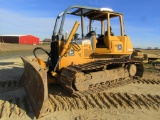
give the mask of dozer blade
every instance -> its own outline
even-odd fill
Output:
[[[24,63],[24,72],[21,78],[23,84],[28,98],[30,103],[37,118],[44,115],[47,112],[50,105],[49,106],[48,95],[47,78],[47,72],[36,62],[28,60],[27,58],[21,57]]]

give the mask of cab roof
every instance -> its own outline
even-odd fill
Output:
[[[79,8],[77,9],[72,12],[68,13],[69,14],[75,15],[78,16],[83,16],[93,20],[103,20],[107,19],[107,15],[105,14],[110,13],[111,13],[110,17],[113,18],[111,17],[115,17],[122,14],[120,13],[115,12],[111,9],[107,8],[106,9],[104,8],[100,9],[102,8],[89,9],[85,8]]]

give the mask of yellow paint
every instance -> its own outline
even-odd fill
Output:
[[[46,64],[43,60],[38,58],[39,59],[37,59],[39,64],[42,68],[46,69]]]
[[[114,14],[106,12],[106,13],[108,24],[107,23],[108,31],[107,35],[105,35],[103,39],[105,44],[104,47],[98,48],[96,45],[98,41],[95,35],[92,40],[88,38],[87,40],[82,40],[82,44],[78,44],[78,46],[82,49],[79,51],[74,51],[74,49],[69,47],[69,45],[79,25],[79,24],[77,21],[74,26],[66,43],[63,41],[59,40],[59,55],[62,56],[63,56],[58,65],[58,69],[60,70],[64,67],[66,67],[70,65],[75,65],[87,63],[95,60],[102,59],[106,59],[115,57],[119,57],[123,55],[128,55],[132,54],[133,50],[132,44],[129,37],[124,35],[123,21],[122,16],[121,14],[115,13],[115,15],[120,17],[120,22],[121,36],[111,36],[110,33],[110,14]],[[70,50],[72,53],[73,51],[72,55],[69,55]],[[100,26],[103,27],[103,25]],[[102,22],[103,24],[103,21]]]
[[[72,30],[70,34],[66,43],[63,47],[62,51],[60,55],[62,57],[68,48],[69,44],[71,41],[79,25],[80,24],[76,21]]]

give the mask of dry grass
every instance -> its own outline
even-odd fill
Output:
[[[48,50],[49,48],[50,50],[50,45],[46,44],[48,45],[29,45],[15,44],[4,43],[0,43],[0,52],[4,52],[17,51],[23,51],[32,50],[37,47],[43,47],[43,48]]]
[[[160,55],[160,50],[141,50],[146,54],[156,54]]]

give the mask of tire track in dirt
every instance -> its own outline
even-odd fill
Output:
[[[158,110],[160,107],[160,95],[155,95],[143,93],[144,94],[124,93],[119,92],[117,93],[111,93],[113,92],[107,93],[107,92],[95,94],[87,94],[82,97],[71,97],[66,95],[62,92],[61,88],[57,86],[54,91],[53,90],[49,96],[49,100],[52,106],[51,110],[46,113],[48,113],[58,111],[67,111],[78,110],[80,109],[85,110],[95,108],[103,109],[120,108],[130,108],[134,109],[136,108],[140,109],[144,108],[149,110],[150,109]],[[0,119],[3,118],[11,118],[15,116],[23,116],[27,114],[33,114],[33,112],[29,103],[26,96],[25,97],[23,93],[23,96],[12,99],[8,98],[7,100],[2,98],[1,100],[0,98]],[[16,88],[22,87],[21,82],[18,80],[13,80],[11,81],[1,81],[0,84],[0,93],[3,93],[3,96],[8,94],[5,92],[9,93]],[[138,84],[158,85],[160,84],[160,80],[150,79],[143,79],[135,82],[133,83]]]
[[[62,96],[63,100],[58,101],[58,98],[56,101],[54,100],[50,100],[53,108],[54,108],[54,113],[55,111],[68,110],[72,110],[85,109],[96,108],[105,109],[103,108],[111,109],[112,107],[119,108],[127,108],[129,107],[133,109],[138,108],[138,109],[142,109],[142,108],[158,110],[160,107],[160,97],[159,95],[155,95],[147,94],[148,95],[140,94],[142,95],[123,93],[100,93],[96,95],[92,95],[84,96],[79,98],[71,97],[66,97]],[[56,99],[57,97],[53,96],[55,95],[50,95],[49,99]],[[61,98],[61,96],[58,97]]]
[[[90,109],[96,108],[103,109],[110,109],[114,107],[115,108],[129,108],[136,109],[134,108],[143,109],[141,108],[150,109],[158,110],[160,107],[160,96],[158,95],[154,95],[148,94],[144,95],[144,94],[139,95],[135,94],[121,93],[117,92],[119,93],[100,93],[95,95],[91,95],[85,96],[79,98],[75,97],[62,96],[58,95],[53,95],[49,94],[49,100],[52,106],[52,110],[50,111],[48,111],[48,113],[52,112],[61,111],[69,111],[83,109],[85,110]],[[23,97],[13,99],[5,100],[0,100],[0,107],[1,105],[0,114],[0,118],[10,118],[16,116],[22,116],[27,114],[32,113],[32,110],[26,97],[27,96],[23,96]]]
[[[32,112],[32,110],[27,99],[26,100],[26,96],[22,96],[24,97],[12,99],[6,100],[0,100],[0,107],[1,105],[0,114],[0,119],[2,118],[4,119],[11,118],[15,116],[22,116]]]
[[[138,84],[136,83],[141,84],[139,83],[146,84],[155,84],[159,85],[160,84],[160,80],[150,79],[143,79],[139,80],[132,83]]]

